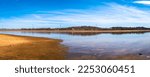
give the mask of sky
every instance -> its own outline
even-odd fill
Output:
[[[0,0],[0,28],[54,28],[61,27],[80,26],[88,25],[91,26],[104,27],[123,26],[139,26],[150,27],[150,0]]]

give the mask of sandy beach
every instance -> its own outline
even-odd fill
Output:
[[[3,60],[61,60],[65,58],[66,52],[65,53],[66,49],[63,45],[60,44],[61,40],[52,39],[46,38],[34,37],[22,36],[10,35],[0,34],[0,59]]]

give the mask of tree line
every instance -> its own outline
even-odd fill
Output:
[[[142,27],[115,27],[105,28],[90,26],[76,26],[72,27],[60,28],[23,28],[20,30],[150,30],[150,28]]]

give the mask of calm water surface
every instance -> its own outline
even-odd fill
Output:
[[[129,59],[127,58],[133,59],[131,58],[138,59],[140,58],[145,59],[150,59],[150,33],[145,33],[137,34],[133,33],[129,34],[97,34],[81,34],[63,33],[64,34],[58,33],[38,33],[20,32],[0,32],[1,33],[7,34],[22,35],[28,36],[45,37],[50,38],[61,39],[63,40],[62,44],[68,47],[68,53],[66,59],[113,59],[120,58]]]

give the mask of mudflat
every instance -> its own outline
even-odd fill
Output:
[[[22,36],[10,35],[0,34],[0,59],[3,60],[61,60],[65,59],[65,55],[67,54],[66,49],[68,49],[64,46],[60,44],[61,40],[45,38],[36,37]]]

